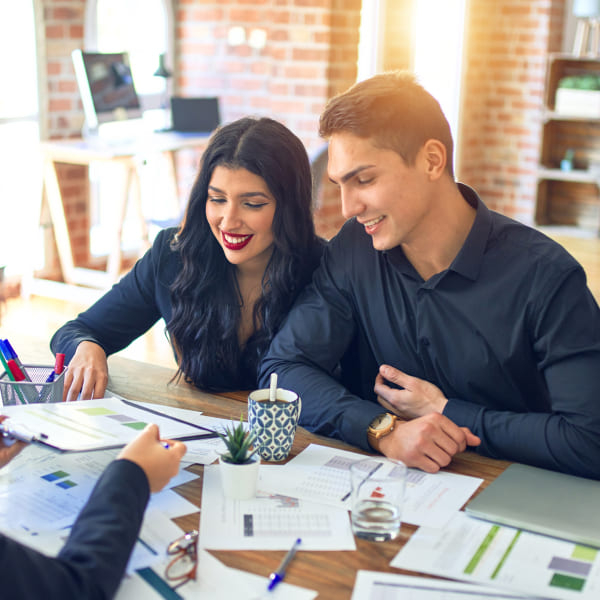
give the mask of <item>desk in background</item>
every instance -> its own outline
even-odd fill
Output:
[[[397,573],[416,574],[390,567],[390,562],[417,528],[403,522],[399,539],[377,544],[356,538],[357,551],[302,551],[291,564],[286,574],[286,582],[318,591],[320,600],[350,600],[358,569]],[[247,419],[247,392],[235,392],[220,394],[205,393],[185,383],[169,384],[174,370],[114,356],[109,357],[109,390],[128,399],[149,402],[202,411],[209,416],[238,420],[242,412]],[[268,577],[278,566],[285,553],[281,551],[209,551],[226,565]],[[455,457],[446,471],[483,478],[481,490],[500,474],[510,463],[479,456],[469,451]],[[290,457],[295,456],[312,443],[359,452],[359,450],[342,442],[310,433],[302,428],[298,428]],[[21,357],[47,364],[52,359],[46,342],[40,344],[22,339],[17,341]],[[201,477],[174,489],[197,506],[201,505],[203,467],[198,464],[188,468]],[[199,513],[194,513],[174,520],[184,530],[198,529]]]
[[[140,169],[145,157],[158,154],[166,154],[169,158],[169,166],[164,175],[170,181],[169,186],[173,191],[173,202],[177,197],[177,188],[175,176],[175,152],[187,148],[204,148],[209,137],[205,134],[184,134],[167,132],[144,134],[134,141],[108,141],[98,138],[88,140],[72,139],[42,142],[41,147],[43,183],[55,235],[59,260],[65,284],[73,286],[78,285],[105,290],[119,279],[122,257],[121,238],[130,190],[135,182],[136,193],[134,197],[142,231],[143,242],[148,243],[146,223],[142,213],[140,186]],[[87,165],[96,162],[110,162],[124,167],[126,182],[122,193],[115,201],[109,255],[105,271],[75,267],[64,207],[56,171],[56,163]],[[60,284],[34,278],[31,273],[25,285],[28,293],[65,296],[59,290]]]

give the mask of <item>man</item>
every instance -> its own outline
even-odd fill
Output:
[[[36,598],[53,599],[112,598],[117,590],[138,535],[150,493],[161,490],[177,472],[186,448],[182,442],[160,440],[157,425],[150,425],[120,452],[118,459],[109,464],[97,483],[90,497],[78,517],[64,546],[56,558],[51,558],[0,534],[0,575],[3,598]],[[20,441],[8,446],[0,434],[0,468],[8,463],[25,445]],[[0,423],[6,418],[0,415]]]
[[[453,144],[449,126],[436,100],[408,72],[377,75],[329,101],[320,121],[320,134],[329,140],[328,176],[340,189],[343,215],[349,220],[330,243],[317,272],[272,343],[262,367],[261,383],[266,386],[269,373],[278,372],[280,385],[298,392],[304,402],[301,423],[314,432],[335,436],[368,450],[373,449],[431,473],[448,464],[455,454],[472,445],[481,454],[600,479],[600,310],[587,287],[584,270],[564,249],[539,232],[489,210],[472,189],[454,181],[452,162]]]

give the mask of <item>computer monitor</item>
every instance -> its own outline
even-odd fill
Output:
[[[111,122],[142,118],[142,110],[133,80],[127,52],[111,53],[90,52],[77,49],[72,52],[73,63],[84,110],[86,123],[89,130],[96,131],[101,124]]]

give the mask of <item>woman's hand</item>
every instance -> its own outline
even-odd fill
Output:
[[[85,400],[95,398],[103,398],[108,380],[108,370],[106,354],[99,345],[89,341],[85,341],[80,343],[65,372],[64,382],[63,401],[76,401],[81,393],[80,399]]]
[[[0,468],[4,466],[10,462],[26,445],[24,442],[18,441],[7,443],[6,438],[0,434]],[[9,417],[0,414],[0,423]]]
[[[160,490],[178,473],[181,459],[187,450],[186,446],[182,442],[170,440],[161,440],[158,426],[154,424],[148,424],[145,429],[120,452],[118,458],[129,460],[139,465],[144,471],[148,479],[150,491],[155,492]]]

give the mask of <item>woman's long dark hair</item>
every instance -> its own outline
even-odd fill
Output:
[[[311,209],[311,175],[308,157],[302,142],[282,124],[268,118],[243,118],[220,128],[212,136],[202,158],[200,170],[193,186],[184,220],[172,248],[181,254],[182,268],[171,287],[173,314],[167,326],[179,357],[179,376],[184,375],[185,380],[207,390],[248,389],[255,387],[259,361],[300,289],[307,283],[318,259],[318,240],[315,235]],[[255,331],[248,340],[244,348],[240,347],[238,336],[241,314],[241,300],[236,277],[236,267],[228,262],[206,219],[205,210],[210,179],[217,165],[233,169],[242,168],[262,177],[277,202],[273,222],[274,249],[262,280],[262,294],[255,305],[253,315]]]

